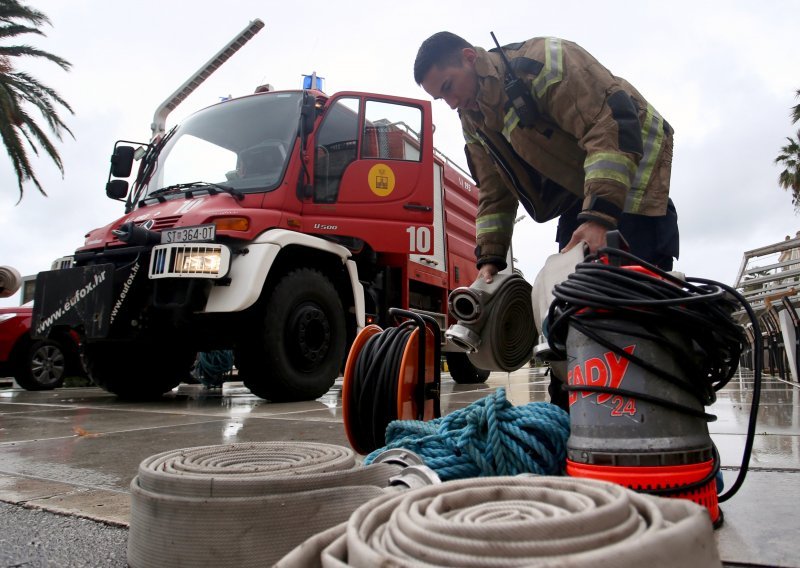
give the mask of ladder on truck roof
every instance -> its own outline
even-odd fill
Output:
[[[265,26],[264,22],[258,18],[251,22],[203,66],[187,80],[156,109],[151,127],[153,140],[165,133],[166,117],[173,110],[195,90],[204,81],[257,33]]]

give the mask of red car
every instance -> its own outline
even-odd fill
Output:
[[[34,340],[29,334],[32,316],[32,304],[17,307],[0,307],[0,377],[13,376],[19,386],[31,391],[42,390],[49,390],[62,386],[66,376],[85,375],[80,359],[78,335],[70,333],[52,337],[46,340]]]

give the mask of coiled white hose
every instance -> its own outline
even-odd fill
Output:
[[[296,567],[450,566],[483,568],[520,566],[587,568],[607,567],[624,568],[656,568],[661,567],[704,568],[722,566],[706,508],[687,500],[659,498],[636,493],[616,484],[586,479],[521,475],[513,477],[476,478],[453,481],[377,498],[357,509],[348,521],[305,542],[279,561],[276,566],[283,568]]]
[[[4,298],[12,296],[19,288],[22,282],[20,273],[14,268],[10,266],[0,266],[0,298]]]
[[[296,442],[259,442],[178,449],[158,454],[144,460],[131,484],[131,519],[128,543],[128,563],[132,568],[179,567],[237,568],[270,565],[306,538],[346,520],[357,507],[382,493],[390,478],[401,470],[401,466],[379,463],[365,467],[357,464],[353,450],[336,445]]]

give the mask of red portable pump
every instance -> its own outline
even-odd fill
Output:
[[[719,459],[706,424],[717,418],[703,410],[715,401],[717,391],[725,386],[737,368],[741,352],[747,342],[744,329],[731,318],[738,301],[749,310],[747,303],[736,291],[720,283],[700,279],[682,278],[661,270],[620,249],[608,247],[579,264],[567,280],[555,286],[548,316],[548,341],[556,356],[566,357],[571,433],[568,443],[567,475],[612,481],[643,492],[689,499],[707,507],[715,526],[722,522],[715,478],[719,469]],[[739,477],[743,479],[749,457],[749,448]],[[754,392],[754,408],[759,403]]]

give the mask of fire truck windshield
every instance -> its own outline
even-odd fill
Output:
[[[264,94],[227,101],[197,112],[179,126],[158,157],[158,166],[148,185],[145,197],[163,188],[200,180],[229,187],[243,193],[271,191],[280,185],[298,130],[302,92]]]

